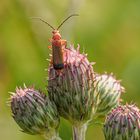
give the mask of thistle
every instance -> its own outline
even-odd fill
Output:
[[[61,116],[68,120],[75,126],[79,129],[83,129],[83,123],[84,124],[91,120],[93,113],[94,109],[93,108],[94,103],[93,102],[93,93],[94,87],[93,83],[94,79],[94,72],[92,67],[92,63],[89,62],[85,54],[80,54],[79,51],[79,44],[77,49],[76,51],[72,45],[71,44],[70,48],[65,48],[64,51],[64,68],[60,71],[55,70],[52,65],[50,65],[49,70],[48,91],[49,96],[51,101],[55,102],[56,105]],[[85,130],[87,128],[85,127],[84,127]],[[85,138],[80,139],[81,140]]]
[[[103,116],[107,114],[111,109],[119,104],[121,94],[124,90],[124,89],[120,84],[120,82],[115,79],[112,75],[112,74],[110,75],[105,74],[101,75],[97,75],[95,78],[94,87],[95,85],[94,96],[94,102],[96,110],[96,116]]]
[[[119,105],[119,106],[111,111],[107,117],[105,123],[104,127],[104,131],[105,139],[108,140],[140,140],[140,112],[139,108],[134,105]]]
[[[53,103],[51,103],[45,94],[43,94],[33,88],[29,88],[25,87],[24,89],[20,88],[18,88],[16,89],[16,93],[12,93],[11,100],[10,98],[11,105],[12,115],[17,124],[19,125],[23,132],[34,135],[37,134],[43,135],[46,139],[56,140],[58,136],[57,131],[57,129],[59,125],[59,117],[57,112],[56,107]]]

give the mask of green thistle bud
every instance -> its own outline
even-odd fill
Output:
[[[54,69],[53,66],[50,66],[49,71],[48,91],[51,102],[52,101],[54,101],[56,105],[61,116],[68,120],[73,124],[79,123],[83,123],[91,119],[92,114],[93,110],[93,93],[94,87],[93,83],[94,73],[92,66],[92,63],[89,63],[89,62],[86,55],[84,54],[80,54],[79,51],[79,45],[76,51],[73,46],[70,46],[70,48],[65,48],[64,51],[64,69],[61,70],[61,72]]]
[[[97,75],[95,79],[94,86],[95,86],[94,95],[94,103],[96,107],[95,106],[96,110],[96,115],[99,116],[103,116],[109,112],[112,108],[119,104],[120,98],[122,91],[124,91],[124,89],[120,84],[120,82],[115,79],[112,75],[112,74],[110,75],[105,74],[101,75]]]
[[[108,140],[140,140],[140,110],[134,105],[127,105],[121,106],[121,105],[111,111],[107,117],[105,123],[104,127],[104,131],[105,139]]]
[[[34,135],[34,134],[38,134],[43,135],[48,139],[53,138],[51,137],[56,137],[57,133],[57,129],[59,125],[59,117],[56,108],[56,106],[50,102],[48,98],[43,94],[33,88],[25,88],[27,87],[23,88],[25,89],[19,88],[16,89],[16,93],[12,93],[11,99],[10,100],[11,104],[11,108],[14,120],[15,120],[22,130],[23,132]]]

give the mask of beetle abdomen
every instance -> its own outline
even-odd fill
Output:
[[[63,69],[64,67],[63,56],[62,47],[61,46],[57,47],[59,46],[53,46],[52,48],[52,52],[53,56],[52,54],[53,58],[53,65],[54,69],[58,70],[59,69]]]
[[[64,68],[64,64],[62,63],[60,64],[53,64],[54,69],[59,70],[63,69]]]

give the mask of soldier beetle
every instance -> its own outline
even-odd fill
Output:
[[[53,66],[54,69],[58,71],[60,71],[64,68],[64,64],[63,51],[67,44],[67,41],[62,39],[61,40],[61,36],[59,32],[60,27],[70,18],[74,16],[78,16],[77,14],[73,14],[69,16],[64,20],[63,20],[59,26],[55,29],[54,27],[44,20],[40,18],[36,18],[34,19],[38,19],[45,23],[51,28],[53,29],[52,34],[53,34],[51,39],[50,40],[52,47],[51,45],[52,51],[52,62],[51,62]]]

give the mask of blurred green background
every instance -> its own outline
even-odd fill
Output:
[[[63,38],[68,40],[68,44],[72,43],[81,45],[81,51],[88,53],[88,57],[90,61],[95,61],[96,63],[94,70],[99,73],[103,73],[107,71],[109,73],[113,72],[117,79],[122,79],[122,84],[126,89],[126,93],[122,95],[124,102],[135,102],[140,108],[140,0],[65,0],[57,1],[59,0],[1,0],[0,3],[0,139],[11,140],[11,139],[18,140],[44,140],[39,136],[30,136],[19,131],[19,128],[11,117],[11,113],[9,107],[5,104],[9,95],[8,91],[14,91],[16,86],[22,86],[24,82],[27,85],[35,84],[35,87],[45,89],[47,73],[43,70],[47,68],[49,63],[45,60],[49,57],[50,52],[47,46],[50,45],[48,40],[51,36],[51,30],[48,26],[41,22],[36,20],[31,20],[30,17],[40,17],[46,20],[55,27],[66,17],[71,14],[77,13],[81,16],[75,17],[66,22],[60,30]],[[90,125],[86,136],[87,140],[103,140],[102,126],[95,124]],[[67,121],[63,120],[60,127],[60,134],[63,140],[71,140],[71,129],[70,125]]]

